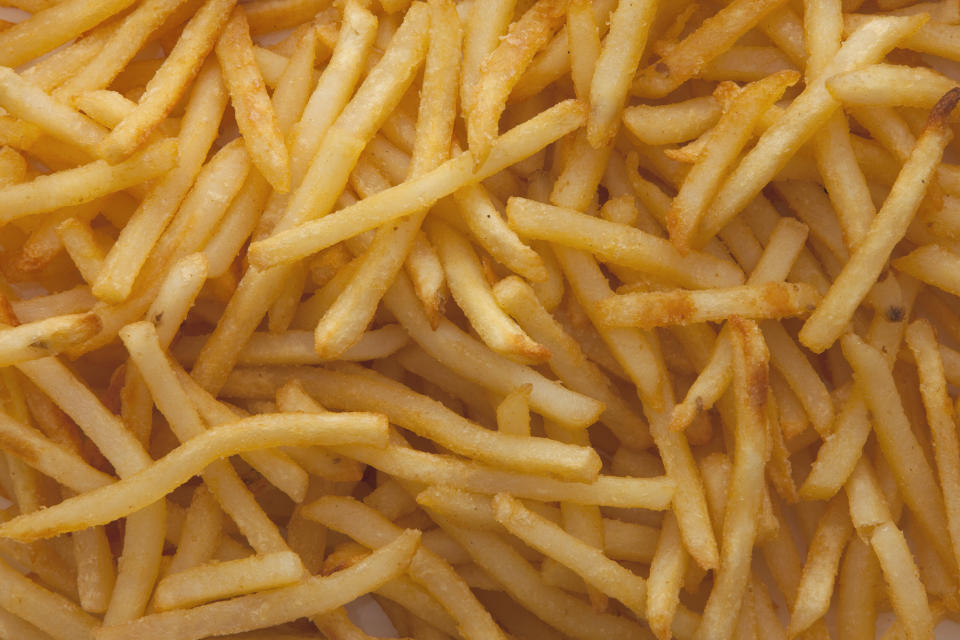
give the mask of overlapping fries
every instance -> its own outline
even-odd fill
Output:
[[[945,617],[960,621],[960,154],[954,139],[960,95],[960,11],[955,0],[245,0],[0,0],[0,638],[11,640],[363,639],[382,630],[350,602],[375,600],[399,636],[423,639],[873,639],[885,611],[896,618],[884,637],[929,639]]]

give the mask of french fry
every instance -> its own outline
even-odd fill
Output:
[[[661,97],[671,92],[700,71],[704,65],[735,42],[741,35],[756,26],[764,17],[782,4],[780,0],[770,0],[760,3],[753,3],[742,1],[731,4],[703,23],[700,27],[675,46],[656,63],[640,72],[633,85],[633,94],[649,97]]]
[[[234,424],[212,429],[192,439],[180,448],[141,472],[121,481],[67,500],[56,507],[15,519],[0,526],[0,535],[17,539],[33,539],[52,535],[56,532],[71,531],[109,522],[150,504],[203,469],[212,461],[244,451],[279,446],[303,446],[314,444],[382,443],[386,436],[384,419],[372,414],[344,414],[342,418],[331,415],[324,418],[313,416],[278,416],[271,419],[249,418]]]
[[[137,9],[125,17],[122,22],[111,34],[109,39],[89,62],[57,88],[55,92],[57,98],[71,104],[82,92],[93,90],[105,89],[117,76],[143,46],[147,40],[164,22],[168,16],[184,5],[184,1],[156,0],[139,5]]]
[[[294,585],[261,594],[253,594],[223,602],[201,605],[186,612],[176,611],[154,614],[129,623],[102,628],[98,633],[100,640],[119,640],[157,634],[177,640],[199,639],[209,635],[211,629],[215,633],[234,633],[268,627],[305,616],[313,616],[333,610],[359,596],[370,592],[399,575],[406,569],[419,543],[419,532],[408,530],[393,542],[350,567],[326,577],[316,576]]]
[[[112,477],[93,468],[75,453],[49,440],[39,433],[4,413],[0,413],[0,432],[3,438],[5,449],[24,461],[72,490],[80,492],[107,485],[115,481]]]
[[[493,289],[497,301],[531,336],[550,350],[551,356],[548,365],[570,388],[602,401],[604,405],[604,412],[599,418],[612,429],[624,444],[641,449],[649,442],[644,432],[643,419],[613,392],[610,381],[599,368],[587,359],[576,342],[563,329],[539,302],[533,289],[517,277],[510,277],[499,282]]]
[[[515,197],[510,199],[507,206],[508,224],[522,236],[540,239],[595,253],[602,259],[636,269],[649,272],[692,288],[732,285],[741,282],[742,274],[736,266],[702,253],[693,253],[683,256],[668,242],[637,229],[595,218],[564,208]]]
[[[806,314],[812,310],[819,300],[819,295],[812,286],[804,284],[797,285],[789,283],[773,282],[760,285],[745,285],[723,289],[713,289],[702,291],[677,289],[667,292],[650,292],[621,294],[612,297],[602,303],[599,311],[601,322],[610,326],[636,326],[647,329],[659,326],[681,325],[720,320],[735,315],[747,318],[779,318]]]
[[[64,207],[88,202],[103,196],[141,183],[156,177],[171,168],[176,161],[177,145],[175,140],[163,140],[149,147],[125,161],[112,165],[100,160],[76,168],[36,177],[32,180],[0,189],[0,223],[5,224],[13,220],[37,213],[43,213]]]
[[[920,638],[929,637],[933,634],[934,623],[927,597],[903,534],[894,524],[887,522],[876,527],[871,535],[870,542],[876,552],[887,586],[892,606],[907,628],[908,637]]]
[[[845,545],[853,530],[845,498],[840,495],[832,500],[818,523],[816,532],[811,541],[811,550],[801,578],[796,601],[792,609],[788,633],[793,637],[806,629],[827,612],[834,585],[834,581]]]
[[[245,12],[240,8],[235,10],[224,27],[216,46],[216,51],[225,83],[229,91],[238,125],[254,164],[275,190],[282,193],[289,191],[290,183],[289,155],[285,146],[274,109],[271,104],[253,55],[253,47]]]
[[[445,562],[424,547],[416,552],[408,570],[413,579],[424,586],[451,613],[465,636],[471,638],[492,638],[503,637],[503,633],[490,616],[475,599],[465,584]],[[348,498],[327,497],[304,507],[305,516],[351,536],[366,545],[376,548],[383,546],[401,534],[401,530],[373,511]]]
[[[303,568],[299,558],[294,552],[278,552],[273,554],[259,555],[220,563],[200,565],[167,576],[159,581],[154,599],[156,611],[191,607],[207,602],[264,590],[285,587],[301,580]]]
[[[0,57],[0,65],[9,66],[18,66],[43,54],[52,50],[125,9],[134,3],[129,0],[112,0],[92,5],[81,0],[74,0],[43,8],[28,19],[0,33],[0,49],[4,52]]]
[[[633,2],[619,3],[610,15],[608,31],[594,69],[589,91],[590,114],[587,124],[587,137],[591,145],[598,148],[609,143],[616,134],[631,80],[635,74],[645,47],[648,34],[655,16],[657,6],[655,2],[641,0]]]
[[[784,166],[789,159],[826,119],[839,107],[839,103],[830,95],[825,86],[825,78],[861,65],[877,62],[903,38],[920,28],[924,21],[922,17],[873,19],[848,38],[833,59],[787,110],[801,116],[782,119],[766,131],[724,182],[704,218],[702,232],[698,237],[701,243],[716,233],[751,201],[763,186]]]
[[[823,300],[804,325],[799,334],[800,342],[815,352],[821,352],[836,340],[841,330],[837,325],[849,319],[853,308],[867,293],[862,284],[872,274],[878,275],[892,248],[902,237],[926,190],[926,181],[932,173],[950,135],[944,128],[944,120],[960,97],[960,91],[952,91],[945,96],[931,114],[928,125],[900,174],[889,196],[873,221],[867,234]]]
[[[881,63],[836,75],[827,81],[827,87],[833,96],[845,104],[861,106],[905,106],[931,109],[943,95],[955,87],[956,83],[940,73],[926,68],[915,69],[904,66]]]
[[[907,255],[896,259],[894,263],[895,267],[911,276],[945,291],[953,293],[960,288],[956,282],[952,268],[957,260],[954,253],[938,245],[933,244],[919,247]]]
[[[41,587],[0,559],[0,582],[4,587],[0,593],[0,605],[8,611],[12,610],[17,612],[21,618],[57,640],[65,640],[75,638],[92,638],[93,630],[97,623],[96,619],[83,611],[76,605],[65,597]]]
[[[708,135],[704,152],[688,173],[671,205],[667,217],[667,226],[672,241],[682,250],[689,249],[692,237],[706,211],[709,202],[717,192],[724,175],[746,144],[760,118],[772,104],[778,100],[785,90],[800,78],[795,72],[784,71],[747,86],[734,98],[727,111],[727,115],[721,116]]]
[[[0,364],[7,366],[53,355],[76,343],[86,340],[99,330],[99,320],[94,314],[75,314],[63,316],[57,316],[12,328],[0,328]]]
[[[687,569],[688,555],[683,547],[675,517],[671,514],[667,514],[664,519],[656,553],[652,559],[650,573],[647,583],[646,617],[658,638],[662,640],[671,637],[671,625],[679,603],[679,593],[684,573]]]
[[[915,436],[913,436],[891,373],[884,365],[881,353],[853,335],[847,335],[842,341],[843,353],[853,368],[856,384],[874,418],[873,427],[885,458],[894,472],[905,502],[910,505],[924,530],[931,534],[931,539],[944,562],[953,561],[948,541],[939,533],[948,530],[942,497],[936,489],[936,480]],[[932,536],[940,536],[936,541]]]
[[[213,48],[217,35],[228,19],[235,0],[209,0],[191,19],[173,50],[147,85],[144,94],[135,110],[129,114],[105,137],[97,145],[97,155],[113,162],[122,160],[139,148],[153,130],[171,111],[189,83],[199,72],[204,58]]]
[[[921,393],[932,435],[939,479],[946,508],[948,530],[955,562],[960,566],[960,546],[957,542],[960,538],[960,513],[956,494],[951,488],[960,482],[960,470],[956,462],[960,455],[960,446],[957,441],[956,432],[950,427],[953,423],[953,407],[948,394],[934,329],[925,320],[918,320],[911,324],[906,333],[906,340],[916,359]]]
[[[9,68],[0,66],[0,105],[10,114],[37,125],[47,134],[76,146],[90,153],[108,131],[80,113],[56,100]]]
[[[538,0],[515,23],[511,24],[504,39],[483,59],[474,96],[475,101],[467,111],[467,135],[469,147],[477,167],[487,160],[492,144],[498,133],[498,123],[508,96],[537,51],[544,45],[565,17],[567,1],[559,0]]]
[[[226,106],[227,96],[217,68],[211,65],[201,71],[194,86],[182,125],[182,134],[178,139],[178,164],[157,186],[141,204],[121,233],[116,243],[107,256],[105,266],[94,287],[95,294],[104,299],[118,301],[128,296],[141,266],[197,176],[215,136],[218,123]]]
[[[738,419],[736,424],[734,460],[721,537],[721,563],[716,586],[709,596],[697,637],[729,637],[737,620],[737,607],[729,603],[737,601],[746,585],[746,577],[749,573],[751,548],[756,538],[762,502],[766,421],[765,406],[766,398],[768,355],[759,330],[755,323],[734,318],[730,321],[733,346],[734,386]]]

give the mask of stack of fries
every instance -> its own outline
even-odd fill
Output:
[[[375,598],[400,636],[421,639],[874,639],[885,611],[896,618],[883,637],[927,639],[944,618],[960,618],[960,457],[955,400],[960,383],[960,168],[952,139],[960,90],[960,10],[957,0],[250,0],[0,0],[0,228],[0,549],[0,638],[11,640],[369,639],[343,608],[362,596]]]

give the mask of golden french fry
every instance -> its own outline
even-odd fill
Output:
[[[288,192],[290,186],[289,156],[280,131],[277,116],[271,104],[253,55],[253,46],[245,13],[242,8],[237,8],[224,27],[215,47],[225,83],[229,91],[238,125],[253,162],[271,185],[280,193]]]
[[[953,90],[945,96],[931,114],[928,124],[883,205],[872,223],[866,236],[817,308],[805,323],[799,334],[801,343],[816,352],[822,352],[836,340],[853,311],[866,294],[870,284],[876,279],[894,246],[903,236],[926,191],[926,183],[932,174],[951,135],[944,120],[960,98],[960,90]]]

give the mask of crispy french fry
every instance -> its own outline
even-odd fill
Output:
[[[283,141],[276,114],[271,104],[253,54],[253,46],[245,13],[242,8],[237,8],[223,28],[216,46],[216,51],[225,83],[229,91],[238,125],[253,162],[275,190],[282,193],[289,191],[290,185],[289,155]]]
[[[902,237],[926,190],[926,185],[951,135],[945,127],[944,120],[960,98],[960,91],[950,91],[931,114],[928,125],[900,174],[890,194],[878,213],[864,239],[815,311],[805,323],[799,334],[801,343],[817,353],[821,352],[834,342],[843,329],[838,325],[849,320],[854,305],[858,304],[868,292],[865,283],[874,281],[894,246]]]
[[[204,58],[213,48],[217,35],[228,19],[235,0],[209,0],[191,19],[174,48],[148,84],[137,108],[129,114],[105,137],[97,145],[97,154],[113,162],[123,159],[139,148],[153,130],[171,111],[189,83],[199,72]]]

